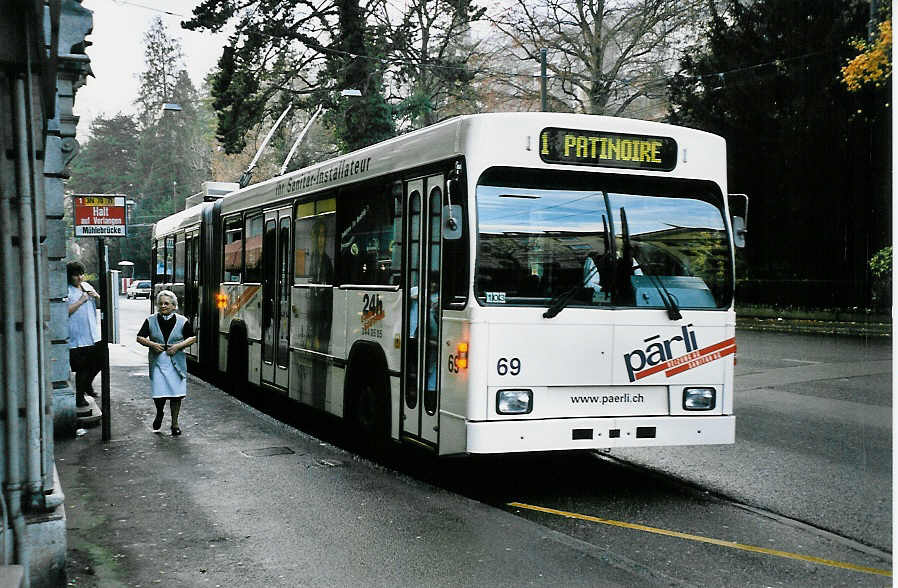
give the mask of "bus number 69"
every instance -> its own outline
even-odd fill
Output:
[[[521,363],[520,359],[516,357],[510,359],[502,357],[498,360],[497,367],[497,371],[498,375],[503,376],[509,374],[513,376],[519,375],[521,371]]]

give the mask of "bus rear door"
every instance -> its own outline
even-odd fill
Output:
[[[289,268],[291,245],[291,230],[292,208],[288,208],[265,212],[263,240],[262,317],[262,381],[286,390],[288,386],[289,344],[289,297],[291,282]]]

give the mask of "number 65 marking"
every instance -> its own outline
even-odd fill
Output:
[[[497,367],[497,371],[498,375],[503,376],[509,374],[513,376],[519,375],[522,367],[520,359],[515,357],[510,359],[502,357],[498,360]]]

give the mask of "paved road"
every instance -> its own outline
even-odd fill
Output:
[[[731,506],[700,490],[705,488],[749,504],[804,521],[883,550],[891,551],[891,348],[890,341],[740,332],[737,372],[737,443],[733,446],[614,451],[613,456],[662,472],[661,478],[586,455],[513,456],[480,460],[454,460],[434,466],[433,460],[412,461],[406,452],[386,458],[382,463],[414,478],[509,510],[564,535],[624,557],[635,568],[667,581],[698,585],[743,586],[794,585],[857,586],[887,585],[888,578],[849,568],[790,559],[788,554],[801,554],[878,569],[890,569],[890,559],[806,528]],[[646,531],[506,506],[516,500],[559,510],[689,534],[699,538],[674,538]],[[787,555],[765,555],[701,542],[704,537],[782,551]],[[130,341],[148,307],[144,300],[122,308],[132,326],[122,340]],[[692,482],[699,490],[683,488],[665,477],[669,475]]]
[[[737,438],[735,445],[724,447],[678,448],[667,450],[619,450],[613,455],[690,481],[738,500],[807,522],[890,552],[892,537],[892,351],[890,339],[797,335],[740,331],[736,336],[739,347],[736,375]]]
[[[111,346],[112,441],[103,444],[98,427],[77,438],[57,440],[56,459],[66,497],[69,585],[94,588],[129,586],[264,586],[269,587],[417,586],[669,586],[666,578],[640,566],[611,549],[603,549],[481,503],[385,469],[260,414],[208,384],[192,377],[181,417],[182,436],[151,433],[152,412],[145,352],[132,341],[147,307],[146,302],[123,302],[122,344]]]

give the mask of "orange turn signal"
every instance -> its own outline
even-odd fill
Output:
[[[221,309],[225,309],[228,304],[228,298],[226,294],[220,293],[215,295],[216,308]]]
[[[460,342],[457,346],[457,355],[455,363],[458,369],[466,369],[468,366],[468,351],[469,347],[467,342]]]

